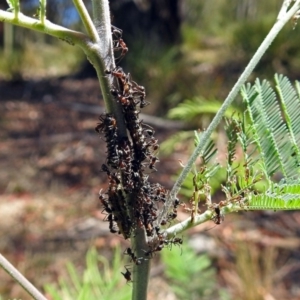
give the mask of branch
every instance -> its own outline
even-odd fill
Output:
[[[47,20],[44,24],[40,20],[28,17],[21,13],[18,14],[18,18],[15,18],[14,13],[0,10],[0,21],[6,22],[22,27],[37,31],[43,33],[45,33],[63,40],[73,45],[78,45],[85,50],[87,47],[86,45],[90,43],[91,41],[86,35],[80,32],[74,31],[58,25],[54,24]]]
[[[99,37],[97,31],[89,14],[82,0],[73,0],[73,2],[77,10],[86,29],[89,36],[93,42],[99,42]]]
[[[165,230],[165,234],[166,233],[168,238],[172,237],[175,235],[185,231],[190,228],[194,227],[207,221],[212,220],[212,218],[214,214],[213,210],[208,210],[203,213],[195,216],[193,222],[191,221],[191,217],[190,217],[182,222],[175,225]],[[242,210],[241,206],[240,205],[229,203],[231,204],[226,205],[221,208],[221,214],[223,215],[227,214],[231,212],[236,212]]]
[[[10,263],[5,257],[0,254],[0,266],[17,282],[35,299],[40,300],[47,300],[28,280],[11,264]]]
[[[206,145],[209,140],[209,138],[220,122],[225,112],[230,105],[233,101],[239,92],[242,86],[246,81],[249,76],[273,41],[283,27],[295,14],[299,10],[300,4],[300,0],[296,0],[293,6],[288,12],[284,14],[284,9],[281,9],[276,22],[273,26],[269,33],[258,49],[240,77],[228,95],[219,111],[214,118],[206,131],[201,135],[200,140],[198,145],[189,159],[174,185],[170,193],[167,201],[162,213],[159,218],[158,223],[165,218],[172,204],[172,200],[176,197],[180,189],[182,184],[186,178],[199,155]],[[286,9],[286,5],[288,1],[284,1],[283,5]]]
[[[118,125],[119,137],[127,137],[127,133],[121,104],[114,99],[111,93],[111,88],[113,85],[113,76],[106,76],[105,71],[108,70],[112,70],[117,66],[115,66],[113,46],[112,40],[111,25],[109,5],[108,0],[92,0],[93,8],[93,22],[101,39],[102,40],[98,39],[94,46],[95,51],[95,55],[91,55],[87,54],[89,60],[93,65],[95,67],[100,84],[101,89],[106,108],[108,113],[113,113],[116,119]]]

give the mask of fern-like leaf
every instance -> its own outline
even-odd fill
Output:
[[[287,126],[291,140],[292,146],[292,151],[294,152],[294,156],[296,160],[296,165],[300,167],[300,153],[299,149],[300,145],[300,125],[299,118],[300,106],[300,102],[296,92],[287,77],[280,75],[276,74],[275,76],[276,88],[278,93],[282,108],[284,116]],[[290,160],[291,164],[294,160]],[[290,167],[293,168],[293,165]]]
[[[202,160],[202,164],[206,165],[210,161],[212,157],[214,157],[217,151],[214,141],[211,140],[210,139],[204,148],[200,156],[201,156]],[[198,133],[197,131],[194,131],[195,138],[194,143],[195,141],[195,147],[197,147],[200,141],[200,138],[202,133]]]
[[[250,191],[244,199],[247,206],[250,210],[261,209],[285,210],[300,209],[300,179],[299,175],[300,157],[300,125],[298,115],[300,108],[300,87],[298,82],[296,82],[296,90],[291,84],[287,77],[275,74],[275,78],[277,95],[274,91],[270,84],[266,81],[261,82],[257,79],[253,87],[249,84],[243,87],[241,91],[242,96],[247,105],[247,109],[252,123],[251,126],[254,139],[261,154],[260,159],[260,164],[265,175],[269,183],[267,190],[261,193]],[[282,172],[283,180],[279,183],[275,183],[271,181],[271,176],[278,171]]]
[[[268,190],[264,193],[255,195],[256,194],[248,195],[248,201],[249,205],[247,207],[251,210],[271,209],[276,210],[293,210],[300,209],[300,180],[296,180],[292,181],[286,183],[282,182],[278,184],[272,184]]]
[[[296,161],[293,157],[295,152],[294,148],[296,147],[290,134],[287,124],[283,120],[279,104],[276,98],[276,95],[269,83],[266,81],[261,82],[257,79],[253,87],[248,86],[243,88],[242,95],[246,103],[253,126],[255,140],[261,152],[262,158],[264,162],[266,173],[271,176],[277,171],[281,171],[284,177],[287,178],[298,174],[297,165]]]

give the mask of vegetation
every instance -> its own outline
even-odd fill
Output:
[[[153,129],[139,119],[140,110],[148,105],[144,88],[132,80],[131,76],[115,65],[114,52],[121,57],[127,53],[128,49],[123,39],[121,30],[111,26],[108,1],[93,1],[93,20],[81,0],[74,0],[74,4],[84,25],[87,34],[56,25],[47,20],[45,0],[41,0],[37,20],[21,14],[19,0],[8,0],[9,11],[0,11],[0,20],[9,23],[52,35],[65,41],[71,45],[78,45],[84,52],[96,70],[107,112],[99,117],[100,122],[95,130],[104,136],[107,147],[107,158],[101,169],[106,174],[109,181],[108,190],[99,192],[99,200],[107,216],[110,231],[121,235],[126,239],[130,239],[132,245],[124,252],[129,258],[133,267],[126,267],[123,275],[128,282],[132,282],[132,299],[146,299],[151,258],[158,252],[167,247],[181,246],[183,241],[178,234],[201,223],[212,220],[218,225],[223,222],[225,213],[251,209],[274,209],[278,210],[299,209],[299,168],[300,152],[297,138],[299,127],[296,113],[300,102],[298,82],[293,88],[286,76],[275,75],[276,88],[280,105],[272,88],[268,82],[257,80],[253,86],[244,84],[272,42],[287,22],[292,19],[296,22],[300,8],[300,0],[293,1],[285,0],[280,9],[277,20],[213,119],[205,130],[195,134],[195,149],[184,167],[171,191],[169,191],[159,183],[149,182],[149,173],[156,170],[158,143]],[[247,109],[239,114],[230,114],[225,120],[225,129],[228,141],[225,167],[213,161],[217,150],[211,136],[240,91]],[[83,299],[91,296],[92,286],[105,287],[109,282],[97,276],[96,260],[88,255],[88,269],[83,279],[76,277],[71,266],[69,268],[75,290],[70,293],[72,298],[78,291]],[[177,196],[182,184],[192,174],[192,190],[190,217],[178,224],[170,225],[177,215],[177,209],[181,203]],[[225,171],[225,183],[220,185],[225,199],[217,203],[212,202],[212,187],[211,180],[221,168]],[[191,268],[185,271],[186,276],[200,272],[204,279],[213,279],[213,273],[206,270],[210,264],[204,256],[199,259],[199,268]],[[186,291],[175,290],[182,297],[188,292],[199,294],[204,298],[215,293],[213,285],[196,290],[193,281]],[[23,278],[14,275],[15,279],[33,296],[38,299],[45,298],[37,292]],[[187,111],[190,115],[194,111],[186,109],[194,104],[187,100],[180,109],[181,118]],[[278,183],[273,182],[272,177],[277,171],[283,179]],[[180,276],[169,271],[169,276],[176,281]],[[198,204],[204,202],[205,210],[202,214]],[[241,159],[237,161],[237,148],[241,150]],[[259,188],[260,182],[268,182],[264,189]],[[0,263],[9,273],[10,267],[5,267],[5,259]],[[61,287],[69,292],[70,288],[65,289],[66,284],[62,280]],[[96,276],[91,281],[91,268]],[[113,275],[111,281],[118,280]]]
[[[67,263],[68,279],[62,278],[59,280],[58,287],[51,284],[45,285],[45,290],[53,300],[82,299],[108,299],[122,299],[126,300],[130,298],[131,291],[125,285],[122,279],[119,275],[119,271],[122,267],[121,252],[119,248],[115,249],[112,263],[111,265],[105,257],[99,256],[95,248],[91,248],[86,255],[86,267],[82,274],[81,278],[78,273],[75,266],[71,263]]]

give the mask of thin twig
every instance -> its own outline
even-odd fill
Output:
[[[171,237],[175,235],[185,231],[190,228],[195,227],[195,226],[203,223],[209,220],[212,220],[213,215],[213,211],[212,210],[208,210],[203,213],[195,216],[193,221],[191,221],[191,217],[190,217],[182,222],[175,225],[167,229],[165,232],[167,235],[167,237]],[[236,212],[242,210],[241,206],[236,204],[230,203],[229,205],[223,206],[221,210],[221,214],[223,215],[227,214],[231,212]]]
[[[40,300],[47,300],[44,295],[39,292],[20,272],[2,255],[0,253],[0,266],[17,282],[35,299]]]
[[[99,37],[97,31],[89,14],[82,0],[73,0],[73,2],[79,14],[87,32],[92,41],[95,42],[99,41]]]

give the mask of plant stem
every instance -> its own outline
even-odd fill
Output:
[[[92,41],[95,42],[99,41],[99,37],[96,29],[84,4],[82,0],[73,0],[73,2],[79,14],[87,32]]]
[[[111,89],[114,80],[113,76],[107,76],[105,73],[106,70],[113,70],[115,67],[112,39],[110,13],[108,0],[92,0],[93,8],[93,22],[100,38],[93,46],[90,51],[86,52],[88,58],[96,70],[106,108],[108,113],[113,113],[116,119],[118,126],[119,138],[127,137],[127,132],[121,104],[114,99],[111,93]]]
[[[110,91],[112,84],[113,76],[102,76],[105,74],[105,70],[111,70],[115,68],[111,30],[110,16],[108,0],[92,0],[93,6],[93,21],[98,33],[101,38],[97,44],[96,52],[87,54],[89,59],[93,64],[96,69],[106,107],[109,112],[113,112],[118,124],[119,137],[127,137],[127,133],[121,104],[114,99]],[[147,289],[149,278],[150,260],[146,258],[144,250],[148,248],[145,232],[144,228],[136,228],[131,239],[133,249],[135,249],[137,257],[142,259],[142,264],[138,265],[134,264],[133,271],[133,287],[132,300],[147,300]],[[126,197],[127,207],[131,203],[135,203],[135,199],[131,199],[129,198],[135,195],[129,195]]]
[[[132,247],[136,252],[136,256],[142,261],[142,265],[133,264],[133,287],[132,300],[147,300],[147,289],[149,280],[150,266],[150,258],[145,256],[145,251],[148,247],[145,232],[145,230],[141,228],[137,228],[134,233],[131,239],[132,243]]]
[[[167,229],[165,232],[166,233],[168,238],[170,238],[180,233],[185,231],[190,228],[194,227],[207,221],[212,219],[213,215],[213,211],[212,210],[208,210],[203,213],[195,216],[193,221],[191,221],[191,217],[190,217],[182,222],[175,225]],[[231,203],[227,205],[222,207],[221,211],[222,215],[228,214],[228,213],[232,212],[236,212],[242,210],[241,206],[236,204]]]
[[[39,8],[40,10],[39,17],[42,24],[45,24],[46,18],[46,7],[47,1],[45,0],[40,0],[40,8]]]
[[[279,14],[277,20],[268,34],[254,55],[234,86],[225,100],[222,106],[210,124],[206,131],[201,135],[199,143],[180,174],[171,191],[165,206],[164,205],[163,211],[159,218],[158,223],[165,218],[172,204],[172,200],[176,197],[180,189],[182,184],[186,178],[199,155],[206,145],[211,135],[221,121],[224,114],[227,109],[231,104],[236,97],[242,86],[250,75],[260,60],[263,55],[267,50],[275,38],[283,27],[293,16],[299,10],[300,4],[300,0],[297,0],[289,11],[284,13],[284,8],[287,9],[286,2],[284,2]]]
[[[40,300],[47,300],[28,280],[3,256],[0,253],[0,266],[17,282],[35,299]]]
[[[30,17],[28,17],[21,13],[18,14],[18,18],[15,18],[14,14],[6,11],[0,10],[0,21],[6,22],[18,26],[26,28],[33,30],[50,35],[63,40],[71,44],[76,44],[83,48],[86,48],[86,46],[91,40],[83,33],[72,30],[66,28],[52,23],[47,19],[43,25],[41,21]]]

